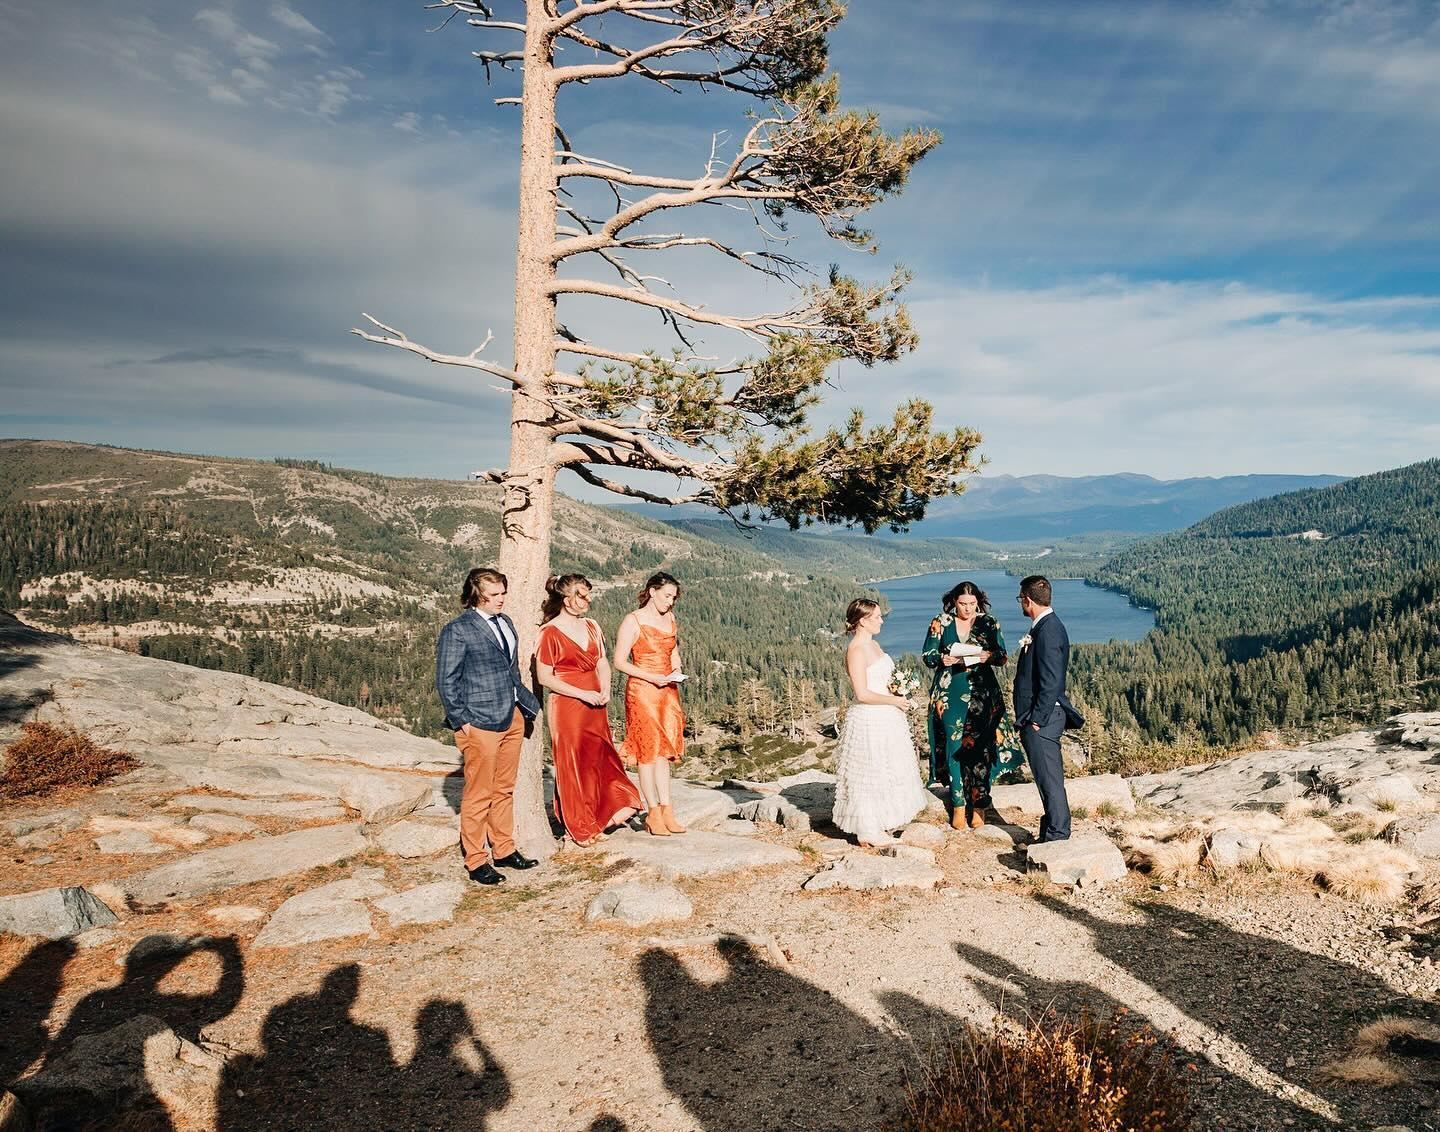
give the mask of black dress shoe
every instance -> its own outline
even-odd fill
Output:
[[[517,850],[506,856],[495,860],[494,865],[499,867],[523,870],[535,867],[540,862],[525,857]]]
[[[488,863],[484,863],[467,872],[471,880],[484,885],[493,885],[503,882],[506,878]]]

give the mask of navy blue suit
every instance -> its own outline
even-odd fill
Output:
[[[1031,630],[1031,643],[1019,655],[1014,683],[1013,699],[1016,721],[1044,809],[1039,835],[1039,841],[1066,840],[1070,835],[1071,817],[1064,782],[1060,740],[1068,717],[1075,721],[1081,718],[1066,695],[1066,676],[1070,647],[1067,631],[1053,611],[1042,618]]]
[[[447,725],[457,732],[466,724],[485,731],[504,732],[509,727],[516,707],[529,719],[539,714],[540,706],[536,696],[522,683],[518,655],[508,656],[492,629],[476,610],[467,610],[442,628],[437,647],[436,685],[444,708]],[[512,640],[519,640],[512,623],[504,613],[497,615],[509,629]]]

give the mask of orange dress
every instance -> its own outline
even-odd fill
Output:
[[[645,765],[663,759],[678,764],[684,751],[684,717],[677,684],[660,687],[641,679],[629,678],[625,690],[626,729],[623,747],[627,761]],[[636,668],[657,674],[669,674],[672,670],[672,656],[678,641],[677,636],[639,622],[639,630],[631,650],[631,658]]]
[[[606,708],[592,706],[572,697],[552,693],[547,697],[555,778],[554,811],[573,841],[586,842],[602,832],[608,819],[622,808],[642,809],[641,797],[626,773],[613,741]],[[580,648],[561,628],[550,624],[541,628],[535,655],[538,661],[552,667],[560,679],[581,690],[600,691],[597,667],[602,656],[598,626],[587,620],[589,639],[585,649]]]

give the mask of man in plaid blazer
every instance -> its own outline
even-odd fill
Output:
[[[436,687],[463,759],[464,781],[460,811],[461,846],[470,878],[482,884],[496,884],[506,879],[495,867],[527,869],[538,863],[517,851],[513,837],[513,797],[526,720],[534,719],[541,709],[538,699],[521,681],[518,638],[512,620],[502,612],[509,586],[506,576],[494,570],[476,568],[467,575],[460,600],[465,611],[442,629],[437,646]]]

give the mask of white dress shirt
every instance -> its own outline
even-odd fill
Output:
[[[491,615],[483,612],[476,608],[474,612],[486,622],[508,656],[513,660],[518,655],[518,644],[508,626],[500,615]],[[518,691],[514,692],[515,699],[518,704]]]

